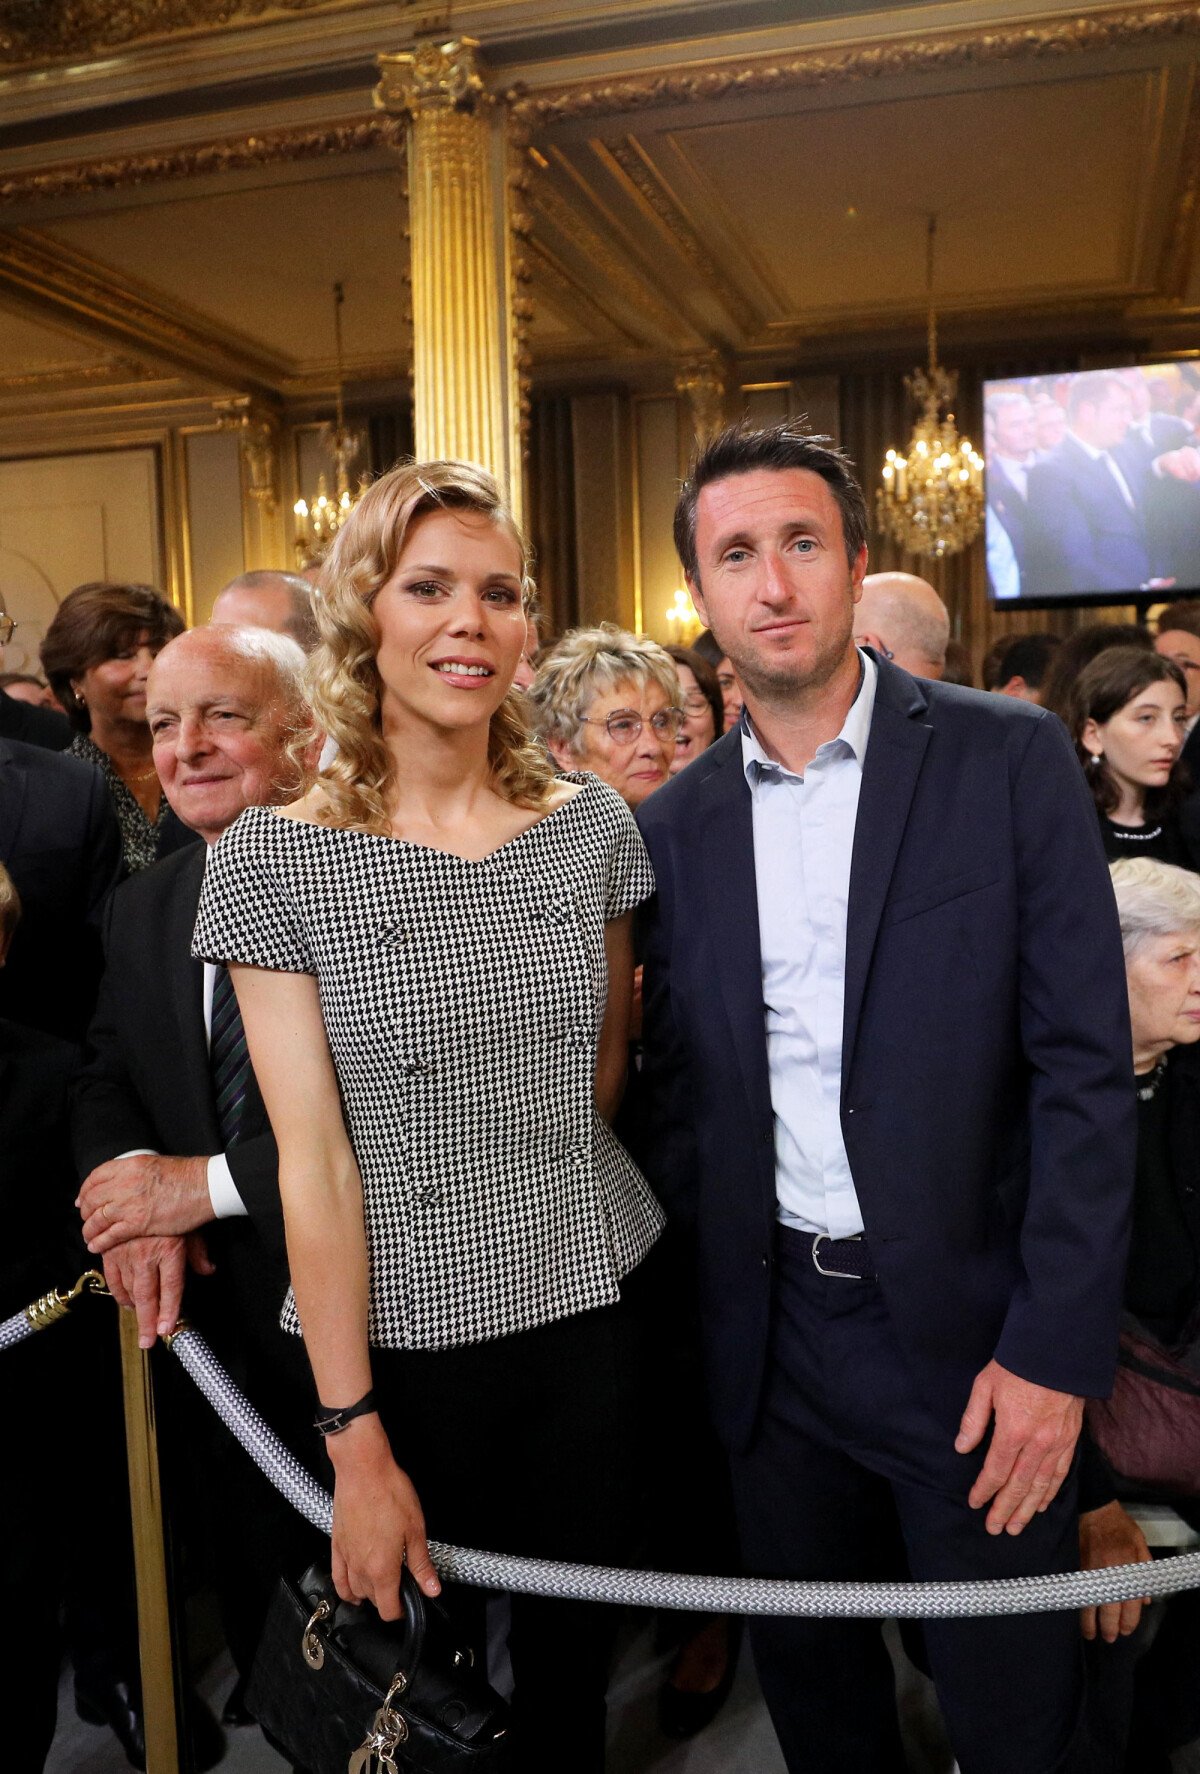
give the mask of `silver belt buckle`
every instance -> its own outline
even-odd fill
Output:
[[[830,1243],[835,1242],[829,1234],[814,1235],[811,1252],[814,1266],[822,1276],[829,1278],[851,1279],[857,1281],[862,1281],[862,1277],[850,1272],[830,1270],[823,1267],[818,1256],[818,1250],[822,1243]],[[856,1241],[855,1239],[845,1239],[837,1242],[847,1242]]]

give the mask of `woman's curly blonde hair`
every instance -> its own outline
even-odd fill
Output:
[[[442,509],[481,513],[514,539],[522,560],[522,603],[527,610],[535,595],[528,548],[492,476],[480,467],[460,461],[402,462],[370,485],[335,538],[317,584],[315,607],[320,640],[308,663],[307,682],[316,723],[337,745],[337,755],[319,774],[327,805],[316,817],[334,827],[387,834],[391,831],[389,799],[394,779],[394,761],[383,736],[380,709],[381,686],[376,661],[381,636],[373,611],[375,598],[394,573],[412,522],[427,512]],[[555,776],[552,764],[531,734],[520,691],[510,689],[491,721],[488,756],[496,791],[515,805],[538,810],[547,803]]]

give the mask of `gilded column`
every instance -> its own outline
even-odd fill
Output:
[[[706,444],[724,426],[727,396],[733,377],[729,363],[717,351],[707,351],[685,359],[676,367],[675,390],[687,403],[686,429],[690,429],[691,437],[686,439],[685,456],[690,458],[696,446]]]
[[[460,457],[488,467],[507,489],[519,520],[523,509],[521,413],[522,343],[519,334],[522,280],[520,183],[514,172],[506,109],[487,90],[477,42],[465,36],[445,42],[421,42],[412,51],[380,56],[376,105],[407,120],[416,454],[422,458]]]

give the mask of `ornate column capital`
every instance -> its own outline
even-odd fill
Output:
[[[677,364],[674,382],[676,393],[688,401],[695,438],[702,444],[717,433],[725,423],[725,405],[727,392],[733,380],[732,365],[719,351],[711,350],[688,357]]]
[[[381,76],[373,95],[375,106],[393,115],[404,115],[414,120],[430,112],[464,111],[473,113],[489,100],[478,40],[464,36],[442,42],[431,41],[419,42],[411,51],[382,54],[376,57]]]
[[[267,516],[273,515],[278,505],[278,454],[279,426],[277,416],[269,409],[254,401],[252,397],[243,395],[214,401],[213,406],[219,429],[237,432],[247,475],[247,486],[251,497]]]

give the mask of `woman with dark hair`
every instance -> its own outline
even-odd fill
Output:
[[[96,765],[104,775],[120,829],[125,871],[132,874],[198,837],[175,817],[162,794],[154,764],[146,710],[146,685],[150,667],[160,650],[185,627],[179,612],[152,587],[134,583],[92,582],[74,588],[63,601],[50,624],[40,650],[43,669],[75,732],[69,753]]]
[[[1075,688],[1074,738],[1100,815],[1105,850],[1110,859],[1139,855],[1185,867],[1200,868],[1200,861],[1180,826],[1178,812],[1184,789],[1177,766],[1185,735],[1186,691],[1182,672],[1175,663],[1151,651],[1123,647],[1106,650],[1084,670]]]
[[[670,775],[675,776],[722,734],[724,721],[723,697],[714,667],[694,649],[670,644],[664,649],[676,663],[682,697],[684,720],[675,742],[675,754],[669,768]]]
[[[1148,630],[1141,626],[1097,623],[1082,627],[1064,639],[1047,669],[1042,686],[1042,705],[1060,717],[1070,730],[1074,731],[1075,708],[1074,695],[1080,675],[1102,652],[1115,648],[1135,648],[1147,652],[1153,650],[1153,642]]]

